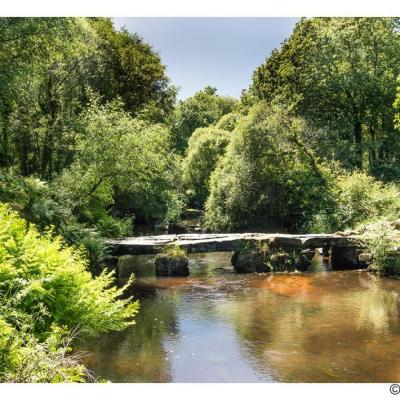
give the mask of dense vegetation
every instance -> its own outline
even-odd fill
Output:
[[[0,312],[1,338],[0,381],[28,382],[80,381],[90,379],[88,373],[70,353],[70,346],[75,336],[91,335],[126,327],[136,312],[137,304],[121,298],[123,291],[114,287],[112,275],[101,272],[107,251],[100,238],[130,234],[136,221],[168,221],[178,217],[182,206],[182,197],[176,185],[179,168],[178,159],[169,143],[173,143],[166,122],[173,111],[176,91],[171,85],[158,55],[139,36],[123,31],[116,31],[109,19],[89,18],[1,18],[0,27],[0,201],[10,205],[1,205],[0,294],[2,299]]]
[[[0,327],[0,381],[33,382],[81,381],[86,379],[85,370],[74,358],[68,355],[68,338],[73,330],[81,335],[93,335],[115,329],[122,329],[132,323],[132,319],[137,309],[137,303],[119,299],[124,290],[114,287],[111,273],[102,273],[94,279],[86,268],[87,264],[81,252],[65,245],[60,237],[52,237],[52,231],[40,236],[35,226],[30,226],[6,205],[0,205]]]
[[[132,235],[140,224],[166,228],[179,220],[185,207],[204,208],[206,228],[213,231],[254,229],[305,232],[356,229],[368,236],[374,255],[373,269],[393,275],[400,275],[398,220],[400,215],[400,88],[400,21],[396,18],[315,18],[299,20],[291,36],[255,70],[250,87],[243,91],[241,99],[221,96],[210,86],[176,103],[176,89],[169,81],[159,55],[138,35],[116,30],[108,18],[0,18],[0,203],[0,236],[0,297],[0,372],[1,380],[28,381],[70,381],[87,379],[87,373],[69,353],[71,333],[90,334],[126,327],[138,305],[120,299],[122,291],[111,288],[111,276],[102,272],[107,251],[101,238]]]

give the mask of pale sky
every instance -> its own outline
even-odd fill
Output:
[[[113,18],[116,28],[124,26],[132,33],[139,33],[153,48],[160,55],[162,62],[167,68],[167,74],[171,79],[173,85],[179,87],[178,99],[185,99],[208,85],[216,87],[219,94],[239,97],[241,90],[248,87],[251,81],[252,74],[256,67],[261,64],[274,48],[279,47],[282,41],[289,36],[298,18],[280,18],[276,17],[260,18],[151,18]]]

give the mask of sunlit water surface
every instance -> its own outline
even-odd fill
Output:
[[[319,258],[315,258],[310,272],[300,274],[260,275],[256,274],[236,275],[232,271],[229,252],[191,255],[190,265],[191,277],[156,278],[152,256],[122,257],[120,262],[122,278],[134,272],[137,278],[132,294],[140,301],[141,307],[134,326],[122,332],[105,335],[82,344],[80,349],[88,352],[84,360],[96,376],[117,382],[400,382],[400,281],[375,276],[364,271],[329,271]]]

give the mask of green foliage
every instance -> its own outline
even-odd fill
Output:
[[[74,160],[76,133],[80,113],[86,106],[91,89],[100,94],[105,102],[120,98],[124,103],[124,108],[134,116],[144,112],[149,118],[163,120],[171,113],[175,100],[175,89],[170,86],[159,57],[139,36],[130,34],[125,30],[116,32],[110,19],[100,18],[1,18],[0,26],[0,167],[17,166],[22,175],[38,174],[42,179],[51,179]]]
[[[398,84],[397,89],[396,97],[393,106],[394,104],[394,108],[398,111],[396,112],[394,120],[396,128],[400,128],[400,88],[399,83],[400,85],[400,75],[397,79]]]
[[[171,244],[173,245],[163,246],[160,254],[163,254],[161,255],[166,256],[174,258],[178,258],[187,257],[187,253],[186,250],[177,245]]]
[[[107,237],[115,237],[128,236],[132,235],[133,226],[131,218],[119,219],[113,217],[109,215],[105,215],[97,222],[96,227],[102,236]]]
[[[60,237],[52,237],[51,232],[41,236],[33,225],[28,226],[8,205],[0,204],[0,322],[3,326],[0,336],[1,355],[0,372],[7,377],[19,381],[31,380],[36,381],[54,381],[62,378],[62,368],[68,368],[67,380],[82,380],[84,370],[64,357],[68,346],[61,346],[66,333],[78,327],[82,335],[94,335],[112,330],[123,329],[133,323],[132,317],[137,313],[138,303],[121,297],[126,287],[119,289],[113,285],[112,273],[104,272],[94,279],[87,270],[87,264],[81,252],[64,244]],[[24,360],[28,360],[32,365],[27,367]],[[37,359],[34,363],[33,353]],[[44,378],[50,374],[51,379]]]
[[[42,316],[37,322],[37,329],[43,332],[48,332],[52,323],[73,327],[79,325],[82,332],[92,335],[114,329],[122,329],[130,323],[126,321],[136,312],[137,303],[130,304],[130,300],[116,300],[124,291],[112,286],[112,274],[105,272],[94,279],[86,269],[86,262],[80,253],[72,248],[64,245],[60,237],[51,238],[50,234],[41,236],[32,225],[28,229],[25,222],[21,219],[5,205],[0,205],[0,235],[1,239],[0,256],[0,282],[1,292],[16,300],[18,309],[29,315],[34,315],[37,311],[42,311]]]
[[[34,223],[42,231],[51,225],[69,244],[84,245],[92,272],[98,273],[107,252],[99,236],[120,236],[132,234],[134,220],[140,222],[177,220],[183,205],[183,197],[180,193],[179,158],[172,154],[170,134],[163,123],[169,121],[175,102],[176,90],[170,84],[159,56],[141,37],[126,30],[116,31],[111,20],[107,18],[0,18],[0,168],[4,168],[0,175],[0,200],[8,202],[28,221]]]
[[[253,76],[252,93],[256,99],[270,101],[277,99],[295,110],[310,123],[320,128],[309,140],[309,144],[323,157],[340,160],[346,167],[363,167],[375,173],[382,173],[381,169],[385,164],[396,165],[400,152],[396,132],[393,125],[394,110],[392,106],[396,93],[396,79],[400,72],[400,49],[399,18],[304,18],[296,26],[290,38],[285,41],[280,49],[273,51],[269,58],[255,72]]]
[[[54,225],[58,226],[64,221],[71,216],[69,210],[62,207],[53,199],[52,192],[50,185],[46,182],[34,177],[22,177],[12,171],[0,170],[0,201],[10,203],[14,209],[18,210],[25,219],[35,224],[42,229],[50,225]]]
[[[206,127],[217,122],[224,115],[232,112],[237,105],[237,101],[233,98],[220,96],[216,94],[216,89],[208,86],[205,89],[196,93],[191,97],[179,103],[176,109],[173,121],[172,130],[175,147],[182,155],[187,146],[189,138],[196,129],[202,127]]]
[[[213,230],[235,229],[248,226],[261,225],[270,229],[274,227],[300,229],[317,210],[324,207],[326,196],[324,190],[326,182],[324,169],[318,165],[314,157],[301,141],[301,135],[307,128],[303,121],[293,117],[279,109],[270,107],[264,104],[260,104],[252,108],[248,116],[242,118],[234,132],[225,154],[221,159],[211,177],[211,192],[206,205],[206,226]]]
[[[92,88],[104,97],[105,101],[111,101],[119,97],[124,104],[125,110],[136,116],[140,113],[147,116],[146,118],[160,122],[164,121],[172,111],[175,103],[176,89],[170,85],[169,80],[165,73],[165,67],[161,62],[159,55],[153,51],[152,47],[148,44],[137,34],[131,34],[124,28],[120,31],[116,31],[111,20],[107,18],[92,18],[90,21],[98,37],[98,53],[93,62],[96,73],[90,77],[90,83]]]
[[[198,207],[203,205],[209,194],[209,182],[211,174],[214,170],[218,160],[223,153],[229,142],[231,134],[226,130],[210,127],[208,128],[198,128],[192,135],[189,140],[187,153],[182,165],[184,187],[192,194],[190,200],[195,203]]]
[[[399,221],[391,222],[386,219],[380,219],[374,223],[370,223],[360,227],[359,230],[363,232],[364,240],[367,246],[367,251],[372,255],[372,262],[368,269],[385,275],[394,276],[400,276],[400,240]]]
[[[74,139],[71,133],[75,118],[84,103],[84,88],[88,71],[88,61],[93,57],[96,44],[96,37],[89,23],[84,18],[5,18],[0,20],[0,68],[1,72],[0,121],[2,158],[0,166],[17,165],[21,174],[26,175],[36,173],[43,178],[50,178],[61,169],[71,156],[70,147]]]
[[[114,212],[124,215],[132,215],[139,220],[172,220],[178,215],[183,204],[177,192],[179,180],[178,157],[172,152],[169,130],[162,124],[153,124],[135,119],[122,110],[122,105],[118,101],[101,106],[95,98],[82,117],[82,131],[77,141],[77,155],[71,166],[64,170],[57,183],[59,188],[58,195],[61,203],[69,205],[84,220],[95,222],[104,217],[105,208],[113,207],[116,201]],[[128,206],[123,206],[124,201]]]
[[[332,178],[329,186],[332,200],[329,207],[321,213],[316,215],[313,222],[309,227],[309,231],[331,231],[355,228],[360,224],[384,218],[391,220],[397,219],[400,214],[400,192],[398,187],[394,184],[385,184],[362,172],[348,173],[341,171]]]
[[[30,324],[24,324],[16,329],[6,322],[3,317],[0,317],[0,326],[1,330],[0,337],[0,382],[15,383],[59,383],[82,382],[93,381],[92,377],[89,371],[81,364],[79,355],[71,353],[71,344],[72,336],[61,328],[53,327],[51,333],[44,341],[40,341],[29,332]],[[4,316],[4,311],[16,313],[11,307],[7,311],[3,305],[1,312]]]
[[[87,228],[85,224],[79,223],[73,215],[71,209],[65,203],[57,201],[55,194],[56,188],[51,184],[33,177],[22,177],[12,171],[0,170],[0,201],[9,203],[20,215],[30,223],[35,224],[38,229],[44,233],[49,226],[54,227],[56,233],[60,234],[68,244],[78,246],[83,245],[87,257],[89,261],[89,268],[92,273],[97,274],[102,270],[104,260],[107,254],[106,248],[98,234],[100,233],[105,235],[109,233],[119,237],[122,234],[130,234],[131,230],[128,221],[113,220],[113,229],[110,228],[111,221],[106,227],[105,222],[107,215],[103,208],[101,211],[97,231],[94,229]]]
[[[237,112],[232,112],[230,113],[225,115],[221,117],[219,121],[215,124],[215,128],[225,130],[231,132],[234,130],[242,115]]]

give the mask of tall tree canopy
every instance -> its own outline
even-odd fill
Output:
[[[312,153],[302,141],[302,135],[308,128],[304,121],[281,109],[262,103],[254,106],[247,116],[243,117],[234,131],[225,153],[211,176],[211,192],[206,204],[206,223],[209,228],[215,230],[235,229],[257,225],[293,229],[302,227],[325,202],[324,189],[326,185],[324,170],[317,162]]]
[[[148,44],[137,34],[131,34],[124,28],[120,31],[116,31],[110,19],[98,18],[92,18],[91,24],[95,30],[98,38],[98,56],[94,60],[93,73],[90,78],[92,86],[107,102],[119,96],[128,112],[135,116],[145,107],[156,109],[165,116],[172,111],[175,103],[176,89],[170,85],[169,79],[166,75],[165,67],[161,62],[159,55],[153,51],[152,47]]]
[[[347,166],[367,167],[374,172],[385,164],[394,165],[398,160],[400,148],[393,140],[397,134],[393,125],[394,110],[392,105],[396,95],[396,79],[400,72],[400,49],[399,22],[398,18],[314,18],[301,20],[296,26],[290,38],[285,41],[280,49],[273,51],[271,55],[254,73],[251,91],[255,98],[271,101],[276,100],[288,103],[311,124],[322,129],[319,134],[309,139],[320,155],[341,160]]]
[[[224,115],[232,112],[237,104],[237,102],[234,98],[221,96],[217,95],[217,91],[214,87],[207,86],[205,89],[196,93],[191,97],[179,103],[176,109],[173,120],[172,130],[174,137],[175,145],[179,152],[183,153],[187,146],[189,138],[196,129],[202,127],[206,127],[217,122]]]
[[[209,182],[211,173],[214,171],[218,160],[224,152],[230,140],[231,135],[229,131],[212,127],[206,128],[198,128],[192,135],[189,140],[187,154],[183,161],[182,169],[183,175],[182,177],[183,183],[188,192],[190,200],[198,207],[202,207],[209,194]]]
[[[133,35],[124,30],[119,32],[114,29],[111,20],[102,18],[3,18],[0,22],[0,140],[1,151],[0,166],[17,166],[23,175],[38,174],[44,179],[51,179],[72,161],[74,154],[75,126],[78,115],[86,106],[88,99],[88,88],[100,94],[104,103],[118,97],[123,101],[125,109],[134,116],[143,113],[154,119],[163,120],[172,110],[175,99],[175,89],[170,85],[159,57],[138,35]]]

